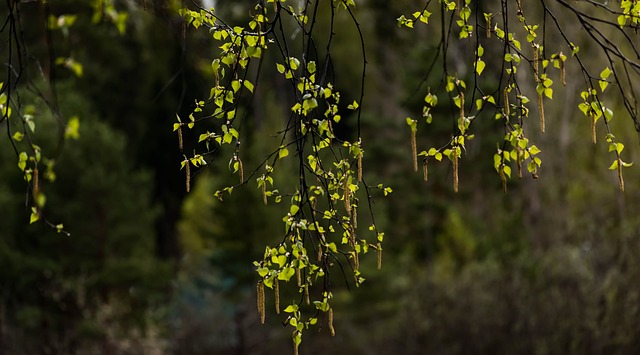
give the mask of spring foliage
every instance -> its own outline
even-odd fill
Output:
[[[365,279],[360,267],[360,257],[372,251],[381,267],[384,233],[377,228],[372,207],[374,198],[386,196],[393,191],[384,184],[368,182],[363,160],[368,142],[359,129],[362,111],[367,104],[367,53],[356,0],[319,0],[312,1],[258,0],[242,22],[232,24],[218,16],[215,8],[205,8],[196,3],[176,10],[182,20],[181,34],[204,33],[214,51],[210,61],[211,85],[207,94],[194,102],[192,111],[187,117],[176,116],[172,126],[183,159],[177,167],[185,173],[185,190],[190,191],[192,175],[212,164],[225,165],[237,176],[237,182],[214,193],[219,200],[231,198],[238,187],[259,189],[264,205],[286,204],[286,214],[282,216],[283,230],[279,243],[265,246],[263,258],[256,261],[258,311],[265,322],[265,288],[275,293],[275,308],[292,330],[292,340],[297,353],[305,329],[323,323],[334,335],[332,298],[337,276],[343,275],[347,283],[359,286]],[[583,115],[596,145],[599,131],[612,155],[610,169],[616,172],[620,190],[624,190],[623,169],[633,164],[623,159],[625,145],[615,137],[610,121],[627,116],[639,130],[636,80],[640,77],[640,63],[634,60],[640,16],[640,2],[625,0],[612,5],[559,0],[481,2],[469,0],[428,0],[413,12],[390,18],[404,31],[422,31],[440,36],[437,54],[424,79],[440,83],[423,91],[422,110],[406,118],[413,170],[421,168],[426,182],[430,169],[451,169],[452,190],[459,191],[459,173],[469,142],[475,138],[474,123],[479,120],[491,120],[502,137],[497,143],[492,165],[506,192],[508,180],[528,174],[535,179],[542,173],[543,153],[534,140],[547,130],[545,107],[570,80],[576,80],[581,101],[575,111]],[[32,106],[21,104],[15,88],[21,77],[21,66],[0,85],[0,110],[16,154],[16,162],[30,190],[31,224],[41,219],[62,233],[63,226],[44,219],[46,197],[41,186],[43,178],[52,181],[54,163],[31,138],[36,128]],[[243,143],[252,100],[267,90],[260,78],[265,71],[276,74],[289,90],[281,130],[267,133],[276,136],[280,143],[253,166],[243,163]],[[342,31],[356,31],[360,57],[352,59],[362,66],[357,98],[344,100],[330,53],[333,40]],[[92,22],[111,22],[120,34],[125,34],[130,15],[111,0],[95,0]],[[588,66],[583,57],[592,54],[581,51],[565,28],[577,23],[584,28],[605,65],[595,68]],[[439,146],[418,141],[418,131],[427,130],[434,120],[451,120],[450,140]],[[65,39],[77,19],[77,14],[49,15],[48,31],[59,31]],[[467,72],[454,65],[449,48],[460,43],[473,53],[464,59],[472,70]],[[77,139],[81,120],[75,117],[64,120],[51,102],[52,113],[65,122],[64,139]],[[55,58],[54,64],[82,77],[83,65],[70,55]],[[20,2],[14,2],[9,10],[10,30],[18,34]],[[293,166],[295,184],[282,183],[275,172]],[[352,29],[339,28],[334,24],[339,15],[353,23]],[[354,132],[340,134],[338,127],[355,126]],[[367,225],[358,224],[364,213]],[[328,30],[319,31],[321,21]]]

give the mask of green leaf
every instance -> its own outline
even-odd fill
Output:
[[[34,207],[31,208],[32,211],[30,217],[30,221],[29,223],[31,224],[39,220],[39,214],[36,208]]]
[[[298,307],[296,304],[292,304],[292,305],[287,306],[284,311],[284,312],[288,313],[292,313],[298,311],[299,308]]]
[[[237,92],[241,87],[241,85],[239,81],[237,80],[235,80],[231,82],[231,85],[234,92]]]
[[[27,164],[28,157],[27,153],[23,152],[22,151],[19,155],[19,159],[18,166],[20,169],[20,170],[24,171],[26,167],[26,162]]]
[[[617,21],[620,27],[624,27],[627,21],[626,20],[626,16],[624,15],[620,15],[617,17]]]
[[[289,212],[292,216],[296,214],[299,210],[300,209],[298,205],[291,205],[290,210],[290,212]]]
[[[73,116],[75,117],[70,118],[65,129],[65,135],[64,133],[65,138],[79,139],[79,127],[80,125],[79,120],[77,116]]]
[[[295,332],[293,337],[294,345],[297,346],[301,343],[302,339],[302,336],[300,332],[301,329],[297,329],[299,330]]]
[[[287,148],[283,146],[281,146],[279,150],[278,155],[279,159],[281,159],[287,157],[289,154],[289,152]]]
[[[545,88],[544,91],[545,96],[546,96],[550,99],[554,98],[553,97],[553,89],[549,88]]]
[[[315,301],[313,302],[316,308],[317,309],[321,311],[326,312],[329,310],[329,305],[326,301],[326,300],[322,302],[320,301]]]
[[[536,155],[542,151],[535,145],[532,145],[529,149],[529,153],[532,155]]]
[[[609,108],[605,108],[604,113],[605,118],[606,122],[610,122],[613,117],[613,111]]]
[[[405,121],[408,126],[413,126],[415,122],[412,118],[408,117],[406,117]]]
[[[510,178],[511,178],[511,170],[510,166],[506,165],[503,167],[503,171],[506,176]]]
[[[607,87],[610,84],[605,80],[599,80],[599,86],[601,90],[601,92],[604,92]]]
[[[476,62],[476,71],[478,75],[481,75],[486,65],[485,62],[480,59],[479,58]]]
[[[303,105],[302,106],[303,110],[308,111],[313,109],[317,107],[318,105],[318,104],[316,99],[312,97],[313,98],[306,99],[303,101]]]
[[[261,277],[265,277],[269,272],[269,269],[264,267],[260,267],[262,268],[258,268],[257,272]]]
[[[292,70],[297,70],[299,66],[300,62],[297,58],[293,57],[292,57],[290,58],[289,59],[289,65]]]
[[[313,74],[315,73],[317,69],[316,70],[316,65],[315,61],[311,61],[307,63],[307,70],[309,74]]]

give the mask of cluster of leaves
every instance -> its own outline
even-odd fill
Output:
[[[558,69],[561,83],[566,86],[566,64],[568,57],[562,51],[562,43],[553,54],[546,44],[547,33],[543,36],[538,35],[539,25],[537,21],[532,22],[526,17],[520,1],[510,4],[502,0],[501,7],[493,12],[486,12],[480,9],[480,5],[469,0],[461,1],[437,1],[441,13],[442,49],[442,61],[443,67],[442,88],[434,92],[429,88],[421,114],[429,125],[432,121],[432,112],[438,103],[436,94],[441,90],[445,90],[452,108],[451,115],[455,123],[451,139],[443,146],[429,148],[418,153],[416,139],[419,120],[410,117],[406,119],[411,131],[411,141],[414,170],[418,170],[417,156],[423,157],[423,172],[427,181],[427,166],[431,157],[440,162],[444,156],[452,162],[454,191],[458,190],[458,161],[465,149],[465,141],[474,138],[469,131],[473,123],[487,107],[492,108],[495,119],[501,122],[505,132],[503,144],[499,143],[494,159],[494,165],[506,192],[507,180],[511,178],[512,164],[516,166],[519,178],[522,178],[522,164],[526,163],[528,172],[536,179],[542,162],[539,148],[531,144],[526,132],[530,101],[524,93],[535,87],[540,130],[545,133],[544,101],[553,99],[554,85],[550,68]],[[597,82],[603,94],[610,82],[610,76],[616,72],[607,66],[596,78],[584,65],[579,54],[579,48],[572,43],[559,25],[552,10],[541,1],[541,11],[553,18],[558,33],[580,67],[587,89],[582,94],[584,101],[578,106],[586,116],[591,118],[593,142],[596,142],[596,121],[604,115],[609,151],[616,151],[616,158],[611,166],[611,170],[617,170],[621,191],[624,187],[621,168],[631,165],[622,161],[620,155],[622,144],[616,142],[608,123],[613,116],[613,111],[603,105],[593,86]],[[468,90],[464,80],[465,73],[450,73],[447,62],[448,35],[456,30],[460,41],[475,39],[475,55],[472,90]],[[494,74],[497,70],[500,78],[496,85],[486,85],[481,78],[487,66],[483,58],[485,47],[502,48],[503,60],[499,67],[490,68]],[[431,0],[427,2],[423,9],[408,16],[402,15],[397,20],[399,26],[413,29],[416,22],[429,25]],[[623,13],[618,20],[621,28],[637,26],[637,2],[623,1],[621,7]],[[524,82],[522,75],[516,75],[523,65],[533,78],[531,83]],[[622,55],[618,55],[623,64],[636,68],[636,64]],[[636,120],[636,109],[626,104],[628,113]],[[475,111],[471,105],[465,106],[465,95],[475,102]],[[588,16],[571,7],[581,21]],[[515,27],[510,23],[513,12],[519,26]],[[614,83],[622,87],[621,81],[616,74]],[[524,36],[527,46],[523,46],[521,40]],[[482,39],[481,33],[486,35],[486,39]],[[610,49],[604,47],[605,54]],[[501,22],[497,18],[501,14]]]
[[[184,150],[182,129],[200,130],[197,147],[190,156],[185,155],[181,166],[186,170],[187,191],[190,187],[191,167],[198,169],[221,156],[228,156],[230,170],[238,176],[238,184],[222,188],[214,194],[221,200],[239,186],[255,181],[262,194],[264,205],[289,202],[288,212],[283,218],[285,230],[280,244],[265,247],[264,258],[254,263],[260,279],[257,286],[259,313],[265,322],[265,286],[275,291],[276,313],[280,313],[280,283],[296,283],[292,290],[300,298],[283,308],[287,316],[284,322],[293,328],[293,340],[296,351],[302,339],[303,331],[323,319],[333,335],[333,312],[331,306],[333,285],[329,277],[332,268],[339,267],[345,276],[352,269],[354,284],[358,287],[365,279],[360,271],[360,254],[375,250],[380,264],[384,233],[378,231],[374,221],[367,227],[372,238],[366,239],[358,232],[358,210],[364,207],[371,210],[372,189],[380,190],[380,194],[387,195],[391,189],[382,185],[371,187],[364,181],[362,161],[365,152],[359,132],[356,138],[337,137],[333,127],[342,123],[345,111],[351,116],[360,116],[360,103],[356,100],[345,106],[341,101],[341,93],[330,81],[329,59],[319,55],[311,34],[318,12],[309,7],[309,3],[298,11],[283,1],[270,1],[256,5],[246,26],[230,26],[216,16],[214,9],[183,9],[179,12],[194,29],[207,28],[220,51],[211,64],[215,83],[207,99],[197,102],[187,121],[179,117],[173,127],[179,137],[179,149]],[[282,130],[276,134],[280,142],[259,165],[247,173],[242,161],[242,97],[258,90],[258,79],[251,79],[253,61],[264,63],[275,57],[275,69],[290,85],[294,101],[290,108],[290,116]],[[300,55],[293,55],[283,28],[291,18],[295,28],[307,34]],[[297,183],[293,186],[279,186],[275,172],[279,169],[286,169],[285,159],[296,165]],[[341,10],[353,15],[354,1],[331,1],[332,15]]]
[[[79,139],[80,119],[76,116],[65,119],[57,107],[55,85],[51,85],[48,92],[44,92],[31,81],[27,81],[27,90],[37,93],[40,99],[48,105],[50,111],[63,127],[60,139],[60,146],[56,151],[45,154],[34,138],[37,126],[37,117],[46,113],[37,111],[34,105],[21,103],[20,85],[22,77],[27,75],[28,68],[24,58],[15,59],[11,52],[27,53],[21,34],[24,26],[20,12],[20,4],[16,2],[9,3],[7,21],[1,32],[6,38],[9,47],[5,82],[0,82],[0,123],[6,123],[6,128],[18,160],[17,165],[22,172],[25,180],[29,187],[30,223],[42,220],[60,233],[69,234],[61,223],[54,223],[44,218],[43,210],[47,201],[43,181],[53,182],[56,176],[54,170],[56,161],[55,156],[59,154],[61,146],[66,139]],[[129,14],[125,11],[118,11],[113,0],[94,0],[92,4],[93,10],[92,23],[96,24],[102,21],[112,22],[121,34],[125,34]],[[54,36],[61,36],[62,41],[67,41],[78,19],[78,14],[64,14],[56,16],[52,14],[47,3],[43,2],[43,7],[47,16],[46,29],[46,37],[51,47]],[[83,65],[71,55],[51,59],[51,63],[69,70],[77,77],[82,77],[84,72]],[[50,68],[48,78],[50,83],[54,82],[54,69]]]

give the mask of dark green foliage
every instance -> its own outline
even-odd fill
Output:
[[[20,209],[25,197],[8,184],[20,184],[20,177],[12,167],[2,180],[4,194],[3,213],[14,215],[0,229],[0,282],[2,286],[3,328],[5,346],[12,353],[86,353],[97,346],[116,349],[115,340],[136,328],[142,335],[148,328],[150,316],[159,311],[167,299],[168,281],[171,274],[170,265],[155,259],[153,225],[160,209],[150,201],[153,182],[148,171],[133,168],[133,163],[127,156],[124,136],[87,112],[80,96],[71,96],[60,100],[64,107],[72,107],[83,113],[79,139],[66,141],[66,148],[57,161],[55,183],[41,182],[48,198],[47,205],[55,206],[47,213],[50,219],[68,221],[66,228],[73,233],[69,236],[56,232],[41,224],[27,225],[28,211]],[[35,134],[43,141],[54,141],[56,130],[44,120]],[[3,170],[7,169],[11,159],[3,158]],[[12,154],[4,143],[2,151],[4,155]]]

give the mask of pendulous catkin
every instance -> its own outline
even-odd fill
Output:
[[[465,99],[464,92],[460,92],[460,112],[459,114],[461,122],[464,119],[465,113],[464,109],[465,105]]]
[[[349,216],[351,215],[351,210],[350,191],[348,175],[345,174],[344,177],[343,187],[344,193],[344,202],[346,211]]]
[[[264,324],[265,322],[265,308],[264,310],[265,297],[264,284],[262,280],[260,280],[257,285],[257,306],[260,317],[261,323]]]
[[[492,18],[488,17],[486,19],[486,36],[487,38],[491,38],[491,19]]]
[[[544,109],[543,98],[542,93],[538,93],[538,102],[540,118],[540,128],[542,133],[545,133],[545,116]]]
[[[182,153],[183,149],[183,140],[182,127],[181,124],[178,128],[178,133],[179,145],[179,149]]]
[[[358,224],[357,219],[358,221],[357,212],[357,205],[352,208],[352,221],[354,230],[354,232],[356,228],[357,230]]]
[[[242,184],[244,181],[244,172],[242,160],[238,157],[238,166],[240,182]]]
[[[32,191],[33,197],[37,198],[39,193],[39,171],[37,166],[35,166],[33,172],[33,189]]]
[[[307,284],[304,285],[304,290],[305,300],[307,305],[310,305],[309,285]]]
[[[535,45],[533,47],[534,50],[533,55],[533,61],[535,80],[537,84],[540,81],[539,76],[539,56],[538,47],[539,46]]]
[[[504,92],[505,112],[505,113],[507,117],[510,115],[510,111],[509,94],[509,88],[505,88]]]
[[[359,253],[354,249],[353,255],[354,263],[354,270],[357,271],[359,270]]]
[[[382,248],[380,243],[377,243],[377,249],[376,247],[377,255],[377,269],[380,270],[381,270],[382,262]]]
[[[562,60],[560,60],[561,77],[561,81],[564,87],[565,86],[567,85],[566,82],[565,64],[566,63]]]
[[[279,314],[280,314],[280,301],[279,282],[277,277],[275,277],[274,282],[275,299],[275,303],[276,313]]]
[[[459,184],[458,169],[459,169],[458,154],[456,150],[454,150],[453,155],[453,176],[454,192],[457,193]]]
[[[356,236],[355,231],[353,227],[353,224],[350,224],[349,227],[349,243],[351,247],[355,249],[356,241]]]
[[[423,163],[423,177],[425,182],[429,181],[428,180],[428,163],[426,159],[425,159]]]
[[[413,128],[411,131],[411,142],[412,158],[414,171],[418,172],[417,153],[416,132]]]
[[[186,192],[190,192],[190,179],[191,181],[190,172],[190,163],[191,162],[187,161],[186,166]]]
[[[625,188],[625,186],[622,171],[623,164],[622,166],[622,161],[619,157],[618,159],[618,165],[617,169],[619,182],[619,188],[621,192],[624,192]]]
[[[263,183],[261,187],[262,197],[263,195],[263,201],[264,205],[266,205],[268,204],[266,190],[266,180],[267,179],[263,180]]]
[[[595,144],[597,143],[596,121],[596,116],[593,112],[591,115],[591,133],[592,143]]]
[[[363,154],[361,152],[358,156],[357,161],[357,167],[358,171],[357,173],[358,181],[362,182],[362,174],[363,170],[362,165]]]
[[[521,180],[522,178],[522,155],[521,148],[519,147],[516,148],[517,160],[517,168],[518,176]]]
[[[329,308],[328,313],[328,325],[330,333],[333,336],[335,336],[335,330],[333,324],[333,312],[332,308]]]

